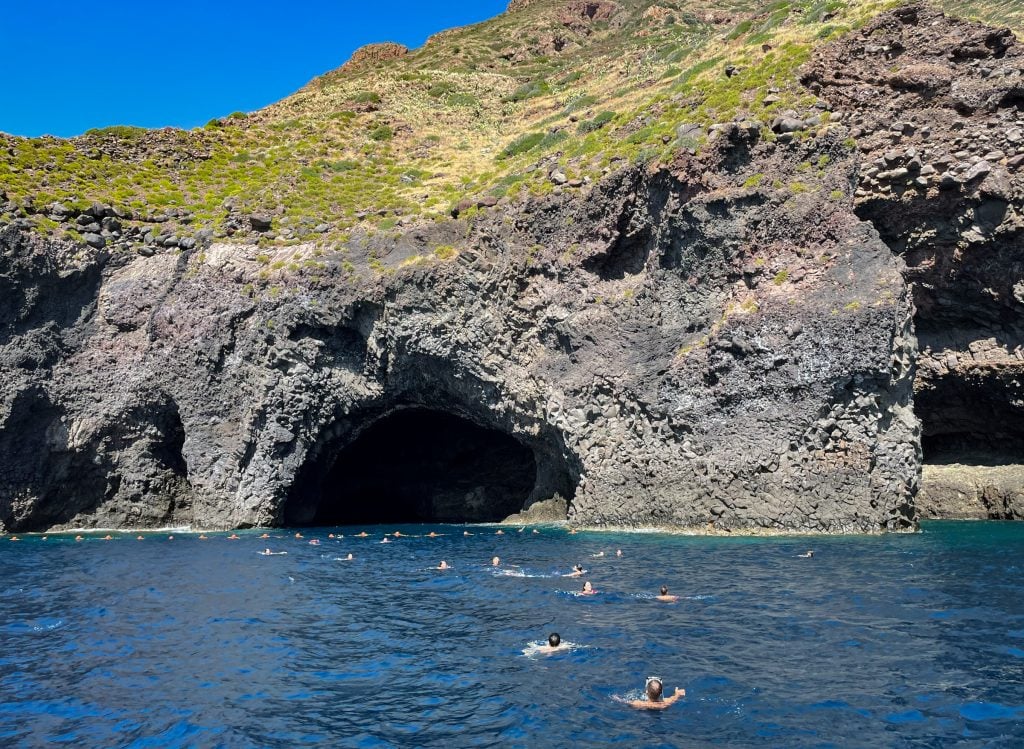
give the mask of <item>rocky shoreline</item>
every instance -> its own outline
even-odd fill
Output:
[[[705,144],[661,165],[614,165],[599,182],[559,180],[549,196],[472,205],[441,222],[406,220],[387,233],[357,230],[327,251],[310,242],[277,245],[259,238],[272,224],[259,215],[230,214],[225,231],[173,229],[193,221],[187,211],[127,215],[109,206],[6,205],[17,217],[0,232],[0,527],[16,532],[77,527],[250,527],[380,519],[497,521],[557,496],[565,499],[564,519],[579,527],[700,529],[713,533],[852,533],[914,530],[918,516],[1020,517],[1020,471],[1012,462],[990,481],[932,459],[951,450],[1013,451],[1024,443],[1021,231],[1024,227],[1022,55],[1013,35],[910,4],[824,46],[803,69],[803,83],[819,100],[815,114],[791,112],[772,121],[687,125]],[[39,235],[34,226],[39,216],[81,233],[82,243]],[[427,499],[410,496],[418,475],[430,477]],[[927,483],[915,508],[922,462]]]

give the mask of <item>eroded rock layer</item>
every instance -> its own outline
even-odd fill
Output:
[[[820,51],[806,73],[805,83],[846,113],[865,160],[857,192],[857,214],[873,223],[891,249],[905,259],[917,311],[915,321],[921,349],[916,386],[916,409],[922,421],[925,462],[949,468],[925,472],[927,487],[921,506],[925,516],[965,516],[965,497],[1010,497],[1024,494],[1021,466],[1024,456],[1024,144],[1024,53],[1011,31],[951,18],[928,6],[914,4],[880,17],[858,32]],[[971,500],[977,517],[1014,516],[1016,511],[993,509]],[[1002,467],[994,484],[986,467]]]
[[[622,167],[600,183],[449,222],[413,225],[401,234],[353,235],[341,254],[317,258],[309,248],[210,243],[151,256],[93,251],[7,227],[0,234],[0,326],[0,521],[11,531],[67,526],[254,526],[331,517],[336,485],[362,435],[408,408],[446,415],[493,434],[476,438],[453,422],[445,450],[395,444],[393,471],[412,453],[437,484],[448,471],[453,481],[417,507],[428,517],[479,519],[494,495],[529,506],[557,495],[568,500],[568,519],[579,524],[819,531],[910,529],[920,458],[918,423],[911,408],[915,345],[910,294],[897,259],[871,226],[854,215],[852,189],[858,165],[840,130],[765,143],[758,127],[739,123],[715,127],[701,155],[658,168]],[[494,471],[462,468],[463,447],[477,439],[492,447]],[[820,170],[821,189],[803,189],[807,163]],[[259,294],[253,281],[270,273],[274,284]],[[530,483],[518,488],[516,476],[525,471]],[[502,435],[528,449],[525,458]]]

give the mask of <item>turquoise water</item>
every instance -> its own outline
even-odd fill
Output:
[[[1024,747],[1024,524],[933,523],[916,536],[791,539],[705,538],[543,531],[538,534],[478,528],[467,538],[461,526],[409,526],[401,531],[419,535],[432,530],[448,535],[380,543],[381,528],[369,528],[371,539],[351,538],[358,529],[304,529],[305,538],[212,535],[207,541],[192,535],[118,535],[116,540],[29,537],[17,543],[0,538],[0,745],[100,747],[503,746]],[[618,700],[635,696],[650,673],[687,690],[687,699],[660,712],[635,711]],[[580,647],[550,656],[524,656],[523,649],[554,630]],[[676,604],[651,599],[661,583],[681,598]],[[589,570],[583,579],[560,578],[578,560]],[[576,596],[582,580],[592,580],[597,596]],[[288,555],[259,556],[266,546]],[[811,560],[796,556],[809,547],[816,552]],[[503,568],[489,567],[493,555],[501,556]],[[432,569],[443,558],[453,570]]]

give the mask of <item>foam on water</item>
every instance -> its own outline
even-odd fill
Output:
[[[406,746],[636,747],[1024,746],[1024,581],[1013,570],[1024,555],[1024,524],[932,524],[920,535],[814,539],[814,559],[794,558],[809,547],[807,539],[594,534],[545,529],[540,534],[434,527],[444,538],[398,539],[380,546],[380,527],[368,539],[352,538],[360,529],[278,531],[270,543],[255,531],[228,542],[228,533],[147,536],[142,544],[124,532],[108,543],[94,534],[77,543],[73,534],[0,543],[4,580],[0,604],[0,745],[213,747]],[[644,676],[663,675],[668,690],[684,686],[688,697],[657,714],[634,710],[613,698],[638,699]],[[577,646],[549,657],[526,652],[554,630]],[[624,549],[594,561],[585,579],[561,579],[558,573],[603,548]],[[333,553],[307,543],[332,531],[347,538]],[[662,584],[681,597],[679,606],[656,605],[650,599]],[[268,546],[289,553],[269,561],[256,555]],[[584,580],[591,580],[599,595],[579,595]],[[401,527],[402,534],[425,535],[433,528]],[[443,573],[435,568],[442,557],[455,569]],[[500,555],[502,570],[489,566]]]

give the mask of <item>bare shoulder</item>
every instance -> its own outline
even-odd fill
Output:
[[[639,700],[633,700],[628,703],[633,708],[645,710],[662,710],[672,703],[667,701],[655,702],[641,699]]]

